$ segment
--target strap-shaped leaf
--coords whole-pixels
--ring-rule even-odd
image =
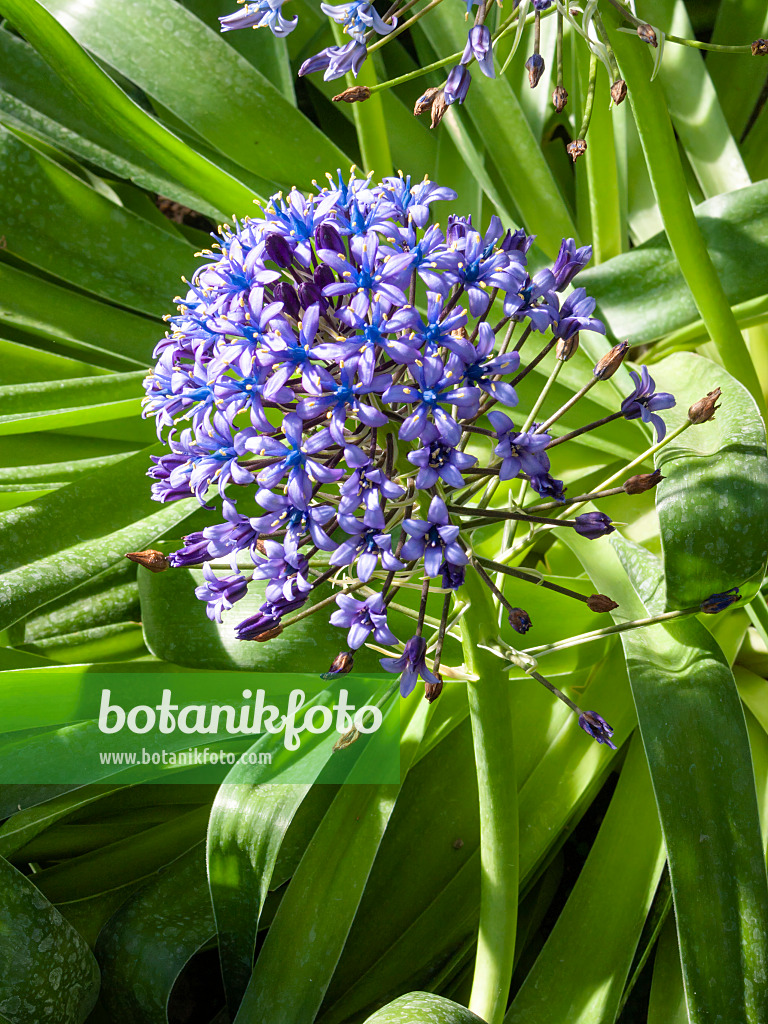
[[[138,371],[133,373],[119,374],[0,387],[0,435],[33,432],[38,430],[59,429],[78,424],[99,422],[138,414],[140,410],[140,390],[144,372]]]
[[[678,405],[664,414],[670,431],[686,420],[689,406],[719,386],[724,394],[714,420],[691,427],[660,451],[656,462],[664,477],[656,492],[663,553],[667,609],[693,607],[711,595],[750,582],[742,596],[750,597],[762,582],[768,551],[764,525],[768,516],[768,464],[765,429],[754,401],[745,388],[722,368],[705,359],[688,353],[678,353],[654,365],[654,376],[660,389],[674,393]]]
[[[45,1021],[51,1024],[80,1024],[86,1019],[96,1000],[99,988],[99,971],[95,960],[85,942],[29,880],[5,860],[0,857],[0,882],[3,894],[3,926],[0,932],[0,963],[2,967],[2,984],[0,988],[0,1014],[11,1024],[27,1024],[32,1021]]]
[[[365,1024],[482,1024],[482,1019],[463,1006],[436,994],[427,992],[412,992],[398,998],[379,1010],[366,1020]]]

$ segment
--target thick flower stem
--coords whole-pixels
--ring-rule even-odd
[[[606,25],[625,79],[653,188],[670,245],[704,323],[716,347],[724,367],[749,390],[765,419],[766,405],[752,361],[693,211],[678,153],[677,145],[661,85],[649,81],[649,58],[643,47],[638,46],[636,41],[617,30],[619,15],[608,8],[605,12]]]
[[[477,951],[469,1008],[490,1024],[500,1024],[504,1016],[512,974],[516,931],[519,876],[519,845],[517,791],[512,742],[512,724],[509,697],[508,671],[494,655],[479,645],[496,642],[496,613],[491,596],[476,573],[469,570],[464,589],[472,604],[461,621],[465,663],[473,680],[468,683],[468,697],[472,726],[479,795],[481,831],[481,905]]]
[[[393,174],[393,165],[388,136],[388,130],[381,97],[373,94],[377,82],[376,73],[372,59],[363,63],[356,79],[350,72],[346,76],[347,86],[368,86],[373,92],[366,103],[352,103],[352,114],[360,149],[363,166],[363,170],[367,173],[372,171],[377,179]],[[332,26],[337,46],[345,42],[340,26],[332,21]]]

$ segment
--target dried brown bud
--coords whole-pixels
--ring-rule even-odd
[[[575,354],[579,347],[580,336],[578,331],[568,339],[561,339],[557,342],[556,351],[556,357],[563,362],[567,361]]]
[[[577,139],[566,145],[566,150],[574,162],[587,151],[587,142],[583,139]]]
[[[426,111],[431,109],[434,100],[437,94],[441,91],[440,87],[430,87],[416,100],[413,112],[415,116],[419,116]]]
[[[611,95],[614,102],[617,105],[621,104],[627,96],[627,89],[626,82],[622,79],[618,79],[611,85]]]
[[[567,91],[561,86],[557,86],[553,92],[552,97],[552,102],[557,113],[561,113],[565,108],[567,103],[568,97]]]
[[[664,478],[659,470],[655,470],[651,473],[634,475],[627,480],[622,486],[625,493],[632,495],[639,494],[654,488]]]
[[[284,627],[278,625],[258,635],[248,638],[256,642],[263,643],[269,641],[269,640],[278,636],[282,633]]]
[[[255,543],[256,548],[261,555],[267,556],[267,551],[265,546],[264,541],[261,537],[258,537]]]
[[[338,751],[350,746],[359,739],[360,733],[354,726],[351,729],[341,735],[332,748],[334,751]]]
[[[620,366],[628,352],[629,348],[629,344],[625,341],[620,343],[615,346],[605,355],[598,361],[594,368],[593,373],[599,380],[607,380],[612,376]]]
[[[654,47],[658,47],[658,42],[656,34],[652,26],[646,23],[644,23],[637,26],[637,34],[640,39]]]
[[[333,96],[333,102],[343,101],[349,103],[365,101],[370,98],[371,92],[369,87],[360,85],[351,87],[345,90],[341,93]]]
[[[764,56],[768,55],[768,39],[759,38],[751,43],[751,52],[753,56]]]
[[[531,89],[536,88],[545,70],[545,62],[540,54],[534,53],[525,61],[525,66],[528,72],[529,84]]]
[[[352,653],[348,651],[342,651],[334,659],[328,671],[320,676],[325,680],[334,678],[339,675],[345,675],[352,671],[354,666],[354,659]]]
[[[688,410],[688,418],[692,424],[700,424],[712,419],[715,412],[719,407],[716,403],[721,396],[721,390],[718,386],[714,391],[708,393],[707,396],[694,403]]]
[[[609,612],[618,607],[618,604],[605,595],[597,594],[587,598],[586,603],[590,610],[597,613],[604,613]]]
[[[425,699],[430,703],[434,702],[441,695],[443,688],[443,681],[441,675],[437,672],[438,683],[425,682]]]
[[[152,549],[148,549],[143,551],[137,552],[126,553],[125,557],[132,561],[141,565],[154,573],[166,571],[171,567],[167,557],[160,551]]]
[[[449,105],[446,102],[443,89],[440,89],[433,101],[431,107],[431,123],[430,128],[432,129],[440,123]]]

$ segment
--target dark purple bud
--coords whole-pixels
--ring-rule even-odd
[[[265,242],[265,251],[266,257],[280,267],[285,268],[289,267],[293,261],[293,253],[291,247],[283,236],[277,233],[273,233],[268,236]]]
[[[425,684],[425,699],[430,703],[434,702],[440,695],[443,689],[443,682],[442,678],[439,674],[436,674],[438,681],[437,683],[426,681]]]
[[[275,300],[283,303],[284,312],[289,316],[295,319],[299,317],[300,307],[299,299],[294,287],[286,282],[278,282],[273,289],[273,295]]]
[[[321,264],[315,271],[313,277],[314,284],[322,291],[327,286],[335,281],[334,271],[326,264]]]
[[[629,478],[622,486],[623,490],[628,494],[638,494],[654,488],[664,478],[659,470],[656,470],[648,474],[637,474]]]
[[[513,629],[520,634],[524,634],[531,628],[532,624],[530,617],[527,612],[520,608],[514,608],[509,611],[508,620]]]
[[[618,105],[626,98],[627,92],[626,82],[622,79],[618,79],[611,85],[611,96],[615,104]]]
[[[130,560],[143,566],[154,573],[165,571],[171,567],[167,557],[160,551],[152,549],[148,549],[140,552],[136,552],[126,553],[125,557]]]
[[[346,250],[341,236],[336,229],[331,224],[324,222],[317,227],[314,233],[316,249],[329,249],[343,255]]]
[[[658,47],[658,42],[656,34],[653,28],[650,24],[644,23],[637,26],[637,35],[641,40],[654,47]]]
[[[552,99],[554,107],[557,113],[561,113],[565,108],[567,104],[568,96],[567,92],[563,86],[557,86],[553,92]]]
[[[457,65],[451,71],[448,76],[444,89],[444,96],[446,104],[450,105],[456,102],[463,104],[468,92],[469,87],[471,83],[471,76],[469,70],[463,65]]]
[[[500,250],[505,252],[518,251],[524,254],[528,252],[536,237],[535,235],[528,236],[523,228],[515,231],[508,230],[499,245]]]
[[[321,290],[313,282],[304,282],[298,286],[298,298],[301,309],[307,309],[314,304],[321,303],[324,307],[325,301],[322,296]]]
[[[597,594],[587,598],[586,604],[591,611],[598,613],[604,613],[609,612],[618,607],[618,604],[605,595]]]
[[[701,603],[701,611],[707,614],[716,614],[723,610],[741,598],[738,587],[735,587],[725,592],[713,594]]]
[[[534,53],[526,60],[525,65],[528,72],[529,82],[530,88],[535,88],[538,84],[545,70],[545,62],[540,54]]]
[[[690,407],[688,413],[688,418],[692,424],[700,424],[712,419],[715,412],[719,407],[716,403],[721,396],[721,390],[719,387],[709,393]]]
[[[334,659],[328,671],[322,674],[321,678],[325,680],[329,680],[341,675],[345,675],[352,671],[354,666],[354,659],[351,651],[342,651]]]
[[[606,380],[612,377],[623,361],[626,356],[630,345],[626,342],[621,342],[615,346],[598,361],[594,368],[593,373],[599,380]]]
[[[583,139],[577,139],[566,145],[566,150],[574,162],[587,151],[587,142]]]
[[[590,540],[599,538],[615,531],[610,518],[606,514],[596,511],[583,514],[576,517],[573,521],[576,532]]]
[[[585,711],[579,716],[578,723],[585,732],[599,743],[607,745],[614,750],[618,748],[610,741],[614,730],[600,715],[593,711]]]

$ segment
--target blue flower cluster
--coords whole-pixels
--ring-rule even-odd
[[[162,503],[194,494],[205,509],[215,488],[222,500],[222,520],[189,537],[169,561],[176,567],[224,560],[232,570],[219,578],[208,563],[198,593],[215,621],[245,595],[251,580],[267,581],[261,610],[236,626],[239,639],[266,640],[280,632],[287,618],[307,604],[314,589],[335,576],[345,580],[330,622],[346,630],[350,652],[370,641],[389,646],[399,642],[387,625],[387,607],[400,581],[418,573],[448,592],[462,586],[468,558],[458,523],[452,521],[448,503],[493,472],[503,480],[524,477],[537,494],[562,501],[563,485],[550,474],[549,434],[533,424],[519,430],[508,413],[517,403],[515,380],[521,352],[509,349],[514,329],[571,339],[578,330],[605,331],[582,288],[562,296],[592,253],[566,238],[553,265],[531,276],[525,263],[532,236],[504,230],[497,216],[482,233],[468,217],[449,216],[446,230],[428,223],[432,202],[456,198],[454,192],[431,182],[391,176],[378,185],[353,173],[308,196],[296,190],[273,196],[259,215],[220,229],[215,252],[208,249],[156,350],[157,363],[146,381],[145,416],[153,416],[171,451],[152,460],[153,496]],[[649,416],[655,408],[646,376],[626,403],[626,417]],[[471,439],[489,445],[485,467],[466,450]],[[411,652],[421,665],[422,644],[411,644],[406,660],[412,680]],[[589,531],[596,537],[611,527],[589,521]],[[492,429],[475,425],[486,412]]]

